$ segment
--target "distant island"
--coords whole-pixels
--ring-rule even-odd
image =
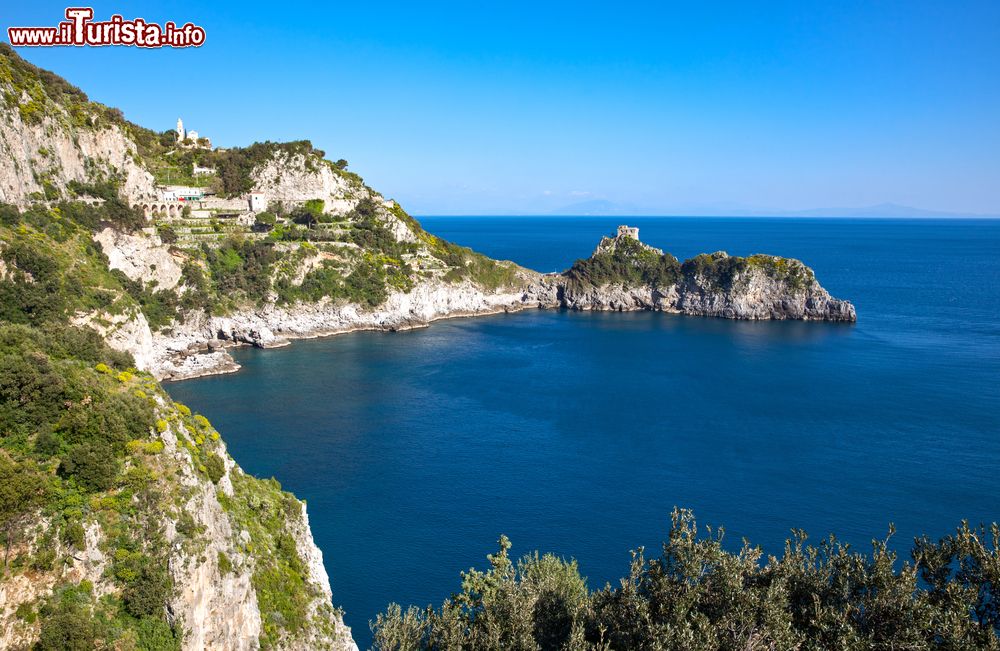
[[[829,217],[854,218],[996,218],[1000,215],[924,209],[892,203],[885,203],[867,206],[814,208],[792,210],[769,208],[751,208],[738,204],[703,204],[681,207],[641,205],[629,202],[619,202],[606,199],[595,199],[562,206],[547,213],[562,216],[623,216],[740,217]]]

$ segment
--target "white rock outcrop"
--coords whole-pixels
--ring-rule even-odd
[[[71,321],[74,325],[90,327],[97,331],[113,349],[132,354],[138,369],[146,371],[154,368],[156,363],[156,351],[152,333],[145,315],[141,311],[134,310],[119,314],[112,314],[102,311],[76,315]]]
[[[353,208],[357,201],[367,194],[364,189],[352,185],[349,180],[338,174],[325,162],[312,155],[279,152],[253,171],[254,183],[254,191],[263,194],[266,206],[275,201],[295,204],[314,199],[324,200],[324,211],[334,214],[344,214]]]
[[[155,196],[153,177],[139,161],[135,145],[117,124],[99,122],[103,127],[75,127],[64,112],[49,113],[37,124],[25,124],[16,110],[0,111],[0,202],[24,206],[34,197],[45,196],[45,182],[64,196],[69,181],[90,182],[99,177],[115,177],[121,180],[121,194],[131,205]]]
[[[146,283],[155,283],[156,289],[174,289],[181,278],[182,268],[178,260],[163,244],[158,235],[141,232],[129,234],[108,227],[94,235],[94,240],[101,244],[102,250],[108,258],[110,268],[121,270],[129,279]]]

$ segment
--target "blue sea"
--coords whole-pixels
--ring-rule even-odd
[[[962,521],[1000,521],[1000,221],[960,220],[441,217],[421,220],[431,233],[541,271],[564,270],[622,222],[637,225],[642,240],[684,259],[701,252],[768,253],[803,259],[832,294],[855,302],[857,325],[783,322],[752,323],[651,313],[583,313],[540,311],[437,322],[428,328],[402,333],[360,333],[300,342],[279,350],[237,350],[241,373],[168,384],[170,394],[207,416],[223,434],[234,457],[249,473],[276,478],[308,503],[312,526],[332,580],[334,596],[362,649],[371,641],[367,623],[390,602],[436,604],[460,587],[459,571],[484,565],[500,534],[508,534],[520,554],[537,549],[576,558],[594,588],[628,573],[629,549],[658,550],[674,506],[692,508],[702,524],[725,525],[727,545],[737,550],[743,536],[777,554],[792,528],[804,528],[815,541],[831,533],[863,550],[895,524],[894,546],[905,556],[915,535],[943,536]]]

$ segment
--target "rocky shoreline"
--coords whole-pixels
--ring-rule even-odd
[[[556,303],[525,291],[511,289],[487,292],[470,283],[452,284],[432,280],[417,286],[408,293],[396,292],[377,310],[365,311],[352,304],[338,304],[328,301],[310,304],[300,304],[287,308],[269,305],[226,316],[206,317],[202,314],[192,314],[186,322],[164,334],[153,334],[147,356],[152,360],[150,371],[160,379],[173,381],[238,371],[239,366],[226,349],[238,346],[273,348],[284,346],[297,339],[309,339],[365,331],[399,332],[426,327],[436,320],[501,314],[541,307],[555,307]]]
[[[739,282],[740,291],[718,292],[702,277],[666,287],[608,285],[601,287],[575,287],[561,274],[542,275],[523,269],[524,287],[487,291],[469,282],[451,284],[438,280],[422,283],[408,292],[395,292],[381,307],[367,312],[352,304],[339,304],[328,301],[283,307],[272,304],[231,315],[215,317],[192,313],[186,322],[164,334],[153,334],[149,349],[136,354],[152,361],[150,370],[160,379],[173,381],[236,372],[240,368],[226,348],[248,345],[266,349],[288,345],[292,340],[325,337],[361,331],[402,331],[425,327],[437,320],[518,312],[527,309],[558,309],[608,311],[659,311],[683,315],[748,320],[807,320],[851,323],[856,321],[856,310],[850,302],[834,298],[814,281],[798,292],[790,293],[768,274],[751,271]],[[811,278],[812,271],[797,261],[791,261],[806,270]]]

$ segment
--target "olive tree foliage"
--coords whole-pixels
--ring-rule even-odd
[[[581,631],[573,629],[587,604],[588,595],[585,579],[580,576],[576,561],[567,561],[550,554],[526,556],[516,563],[509,556],[510,542],[505,536],[500,538],[498,552],[488,556],[490,569],[484,572],[471,570],[462,574],[462,592],[445,602],[439,610],[411,608],[405,611],[395,603],[372,624],[376,648],[406,650],[435,648],[448,649],[472,648],[497,651],[538,648],[536,640],[548,648],[559,648],[575,634],[579,637]]]
[[[462,590],[438,608],[402,608],[394,603],[371,624],[375,648],[383,651],[450,650],[676,650],[695,651],[933,649],[1000,649],[1000,564],[998,527],[972,529],[965,523],[955,533],[935,542],[923,537],[915,542],[911,560],[903,563],[890,548],[890,537],[873,541],[870,553],[860,553],[831,537],[811,546],[804,532],[794,531],[781,557],[763,555],[761,549],[744,541],[738,552],[725,549],[723,529],[699,529],[691,511],[674,510],[669,536],[657,558],[647,558],[643,549],[633,551],[628,576],[597,591],[589,591],[574,562],[535,553],[514,564],[509,557],[510,542],[503,536],[498,553],[489,556],[489,570],[462,573]]]

